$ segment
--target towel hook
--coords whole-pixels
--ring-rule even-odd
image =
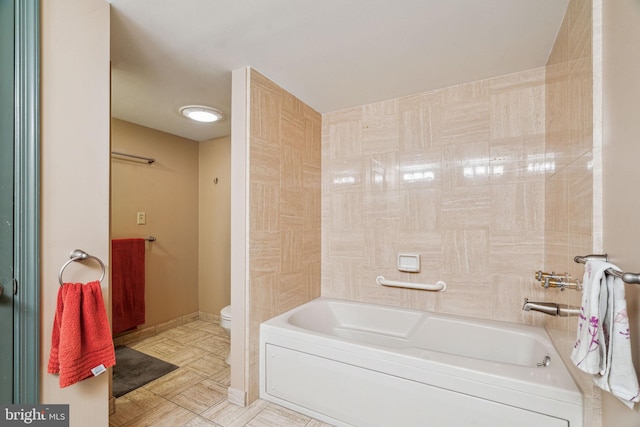
[[[102,271],[99,280],[100,283],[104,279],[105,273],[105,267],[103,262],[98,258],[94,256],[90,255],[84,251],[79,249],[76,249],[70,253],[70,260],[65,263],[60,270],[58,275],[58,279],[61,287],[63,285],[63,281],[62,276],[65,269],[70,263],[77,261],[83,261],[90,258],[96,260],[100,264]]]

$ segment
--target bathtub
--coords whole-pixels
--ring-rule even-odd
[[[543,328],[476,319],[334,299],[319,298],[260,324],[260,397],[269,401],[337,426],[429,426],[440,427],[479,426],[582,427],[582,396]]]

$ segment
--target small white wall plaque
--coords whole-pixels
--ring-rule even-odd
[[[410,272],[420,272],[420,254],[398,254],[397,262],[397,266],[399,271]]]

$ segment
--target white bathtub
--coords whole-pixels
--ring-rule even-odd
[[[582,397],[543,328],[475,319],[333,299],[319,298],[261,324],[260,341],[260,397],[337,426],[427,426],[440,427],[479,426],[582,427]],[[546,357],[551,357],[548,366],[537,367]]]

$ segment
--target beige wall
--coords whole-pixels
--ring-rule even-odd
[[[156,159],[153,164],[112,156],[112,197],[111,201],[112,219],[111,238],[145,238],[153,235],[158,241],[146,243],[146,323],[138,328],[147,327],[176,319],[199,310],[198,269],[198,229],[199,225],[198,204],[198,142],[120,120],[112,119],[112,150]],[[136,212],[146,212],[146,225],[136,225]]]
[[[250,213],[247,226],[249,243],[247,297],[244,316],[246,320],[245,357],[246,376],[243,381],[236,379],[238,369],[232,361],[232,388],[246,387],[247,401],[251,402],[258,397],[259,371],[259,323],[320,295],[320,141],[321,115],[254,70],[249,70],[248,83],[250,88],[248,102],[249,131],[246,140],[237,142],[247,144],[251,166],[248,172],[249,208]],[[234,115],[240,110],[234,108]]]
[[[57,376],[46,373],[51,341],[51,334],[58,289],[57,276],[62,265],[67,261],[72,250],[79,248],[99,258],[109,267],[109,74],[109,4],[102,0],[68,0],[63,3],[46,1],[41,2],[41,251],[42,284],[41,299],[41,403],[70,404],[70,426],[108,426],[108,374],[92,378],[63,389],[59,388]],[[95,280],[101,272],[90,264],[67,267],[65,278],[81,281]],[[105,301],[109,306],[109,273],[101,283]]]
[[[640,244],[640,210],[638,162],[640,158],[640,80],[638,71],[640,67],[640,3],[636,0],[605,0],[603,4],[602,22],[603,36],[603,163],[603,203],[604,227],[603,238],[604,248],[610,255],[611,261],[625,271],[640,272]],[[629,427],[640,425],[640,408],[631,411],[607,393],[603,393],[603,426]],[[640,285],[625,285],[630,325],[632,348],[636,373],[640,373]]]
[[[523,297],[535,295],[533,273],[542,267],[544,218],[544,68],[518,73],[331,113],[323,115],[322,296],[379,303],[523,323],[541,323],[541,317],[521,310]],[[374,283],[377,275],[393,280],[427,283],[443,280],[450,286],[445,293],[385,288]],[[422,256],[422,272],[400,273],[396,266],[396,254],[414,251]]]
[[[223,307],[230,304],[230,239],[231,141],[230,137],[199,142],[199,285],[199,311],[217,316]]]

